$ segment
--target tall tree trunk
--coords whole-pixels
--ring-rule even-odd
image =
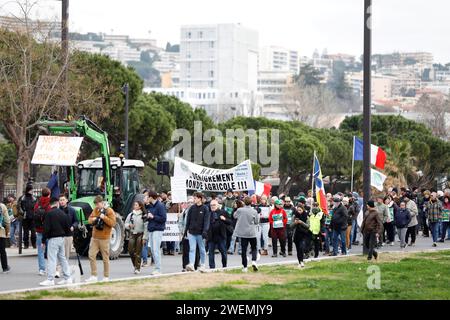
[[[17,171],[16,190],[16,196],[19,197],[22,193],[24,190],[24,170],[25,162],[23,158],[19,157],[18,161],[17,162],[18,166]]]

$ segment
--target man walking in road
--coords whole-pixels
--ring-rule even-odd
[[[47,250],[48,264],[47,275],[47,279],[39,284],[42,286],[51,286],[55,285],[54,279],[55,277],[57,262],[61,263],[64,279],[58,283],[58,285],[69,284],[73,283],[71,276],[70,269],[66,258],[64,244],[64,239],[70,232],[70,222],[66,214],[62,210],[58,208],[59,204],[57,198],[52,198],[50,201],[51,210],[46,213],[44,221],[42,246],[44,247],[48,239]]]

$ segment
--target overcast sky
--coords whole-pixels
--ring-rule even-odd
[[[260,45],[278,45],[300,50],[301,55],[311,56],[316,47],[321,52],[326,47],[329,53],[343,52],[360,56],[363,48],[363,0],[161,0],[157,1],[143,0],[70,0],[70,31],[83,32],[99,32],[128,35],[138,37],[151,37],[157,39],[159,46],[165,46],[166,42],[179,43],[179,27],[184,24],[237,23],[259,31]],[[385,53],[395,51],[432,51],[437,62],[450,62],[450,17],[450,0],[373,0],[373,53]],[[60,18],[60,1],[52,0],[40,0],[38,15],[42,18]],[[0,14],[4,14],[14,9],[14,1],[0,0]]]

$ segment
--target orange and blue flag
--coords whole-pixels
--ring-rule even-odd
[[[328,214],[328,211],[326,195],[323,181],[322,174],[319,161],[315,153],[314,155],[314,166],[313,170],[315,186],[317,203],[318,201],[319,205],[319,206],[324,213]]]

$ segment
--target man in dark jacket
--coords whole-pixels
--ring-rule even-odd
[[[47,184],[47,189],[48,187],[51,191],[51,198],[55,198],[58,199],[60,195],[60,189],[58,183],[58,172],[55,168],[55,170],[53,170],[48,183]]]
[[[336,195],[333,199],[333,216],[331,222],[331,228],[333,232],[333,251],[332,256],[338,256],[338,250],[339,236],[340,238],[342,256],[347,254],[346,247],[346,232],[348,224],[348,217],[347,208],[342,204],[340,196]]]
[[[293,233],[294,227],[290,225],[293,221],[293,218],[296,214],[297,212],[295,206],[294,206],[290,197],[286,197],[285,196],[283,209],[284,209],[287,215],[288,219],[286,227],[286,231],[288,250],[288,255],[292,256],[293,242]],[[305,212],[306,216],[307,215],[309,214]]]
[[[203,204],[203,196],[201,192],[196,192],[194,195],[194,203],[191,207],[187,219],[185,228],[186,228],[189,241],[190,252],[189,253],[189,263],[186,267],[186,271],[194,271],[194,265],[197,244],[200,250],[200,271],[205,273],[205,267],[206,253],[204,239],[206,239],[210,223],[210,214],[207,206]]]
[[[375,209],[375,205],[373,200],[369,200],[367,204],[368,208],[368,212],[365,216],[361,226],[361,228],[364,238],[364,243],[368,251],[368,260],[370,261],[372,259],[372,255],[377,260],[378,254],[375,249],[381,234],[382,230],[382,221],[379,216],[379,213],[377,209]]]
[[[167,218],[167,213],[165,205],[160,201],[158,199],[158,194],[154,191],[149,191],[148,194],[149,205],[146,207],[148,214],[148,221],[149,243],[151,251],[155,265],[155,269],[152,273],[152,275],[157,275],[161,273],[161,261],[160,250],[162,239],[163,231],[165,230],[165,226]]]
[[[227,265],[227,252],[226,248],[227,232],[227,226],[231,224],[231,220],[228,216],[226,211],[219,209],[219,206],[217,200],[211,200],[210,205],[211,209],[210,222],[210,227],[208,233],[208,242],[209,264],[210,268],[213,269],[215,268],[215,250],[217,246],[222,258],[222,266],[224,269]]]
[[[30,233],[31,235],[31,243],[33,248],[36,249],[36,232],[34,224],[34,207],[36,203],[37,199],[33,194],[33,187],[31,184],[27,184],[24,195],[21,196],[18,201],[19,220],[23,227],[23,235],[24,249],[28,249],[29,247]]]
[[[64,279],[58,283],[59,285],[64,284],[71,284],[72,282],[70,269],[64,251],[64,238],[70,233],[70,223],[68,217],[62,210],[58,208],[58,199],[53,197],[50,201],[51,208],[50,211],[46,213],[44,221],[43,231],[42,246],[44,247],[48,239],[47,248],[48,264],[47,275],[47,279],[39,284],[42,286],[52,286],[56,283],[54,281],[56,270],[58,260],[62,267]]]

